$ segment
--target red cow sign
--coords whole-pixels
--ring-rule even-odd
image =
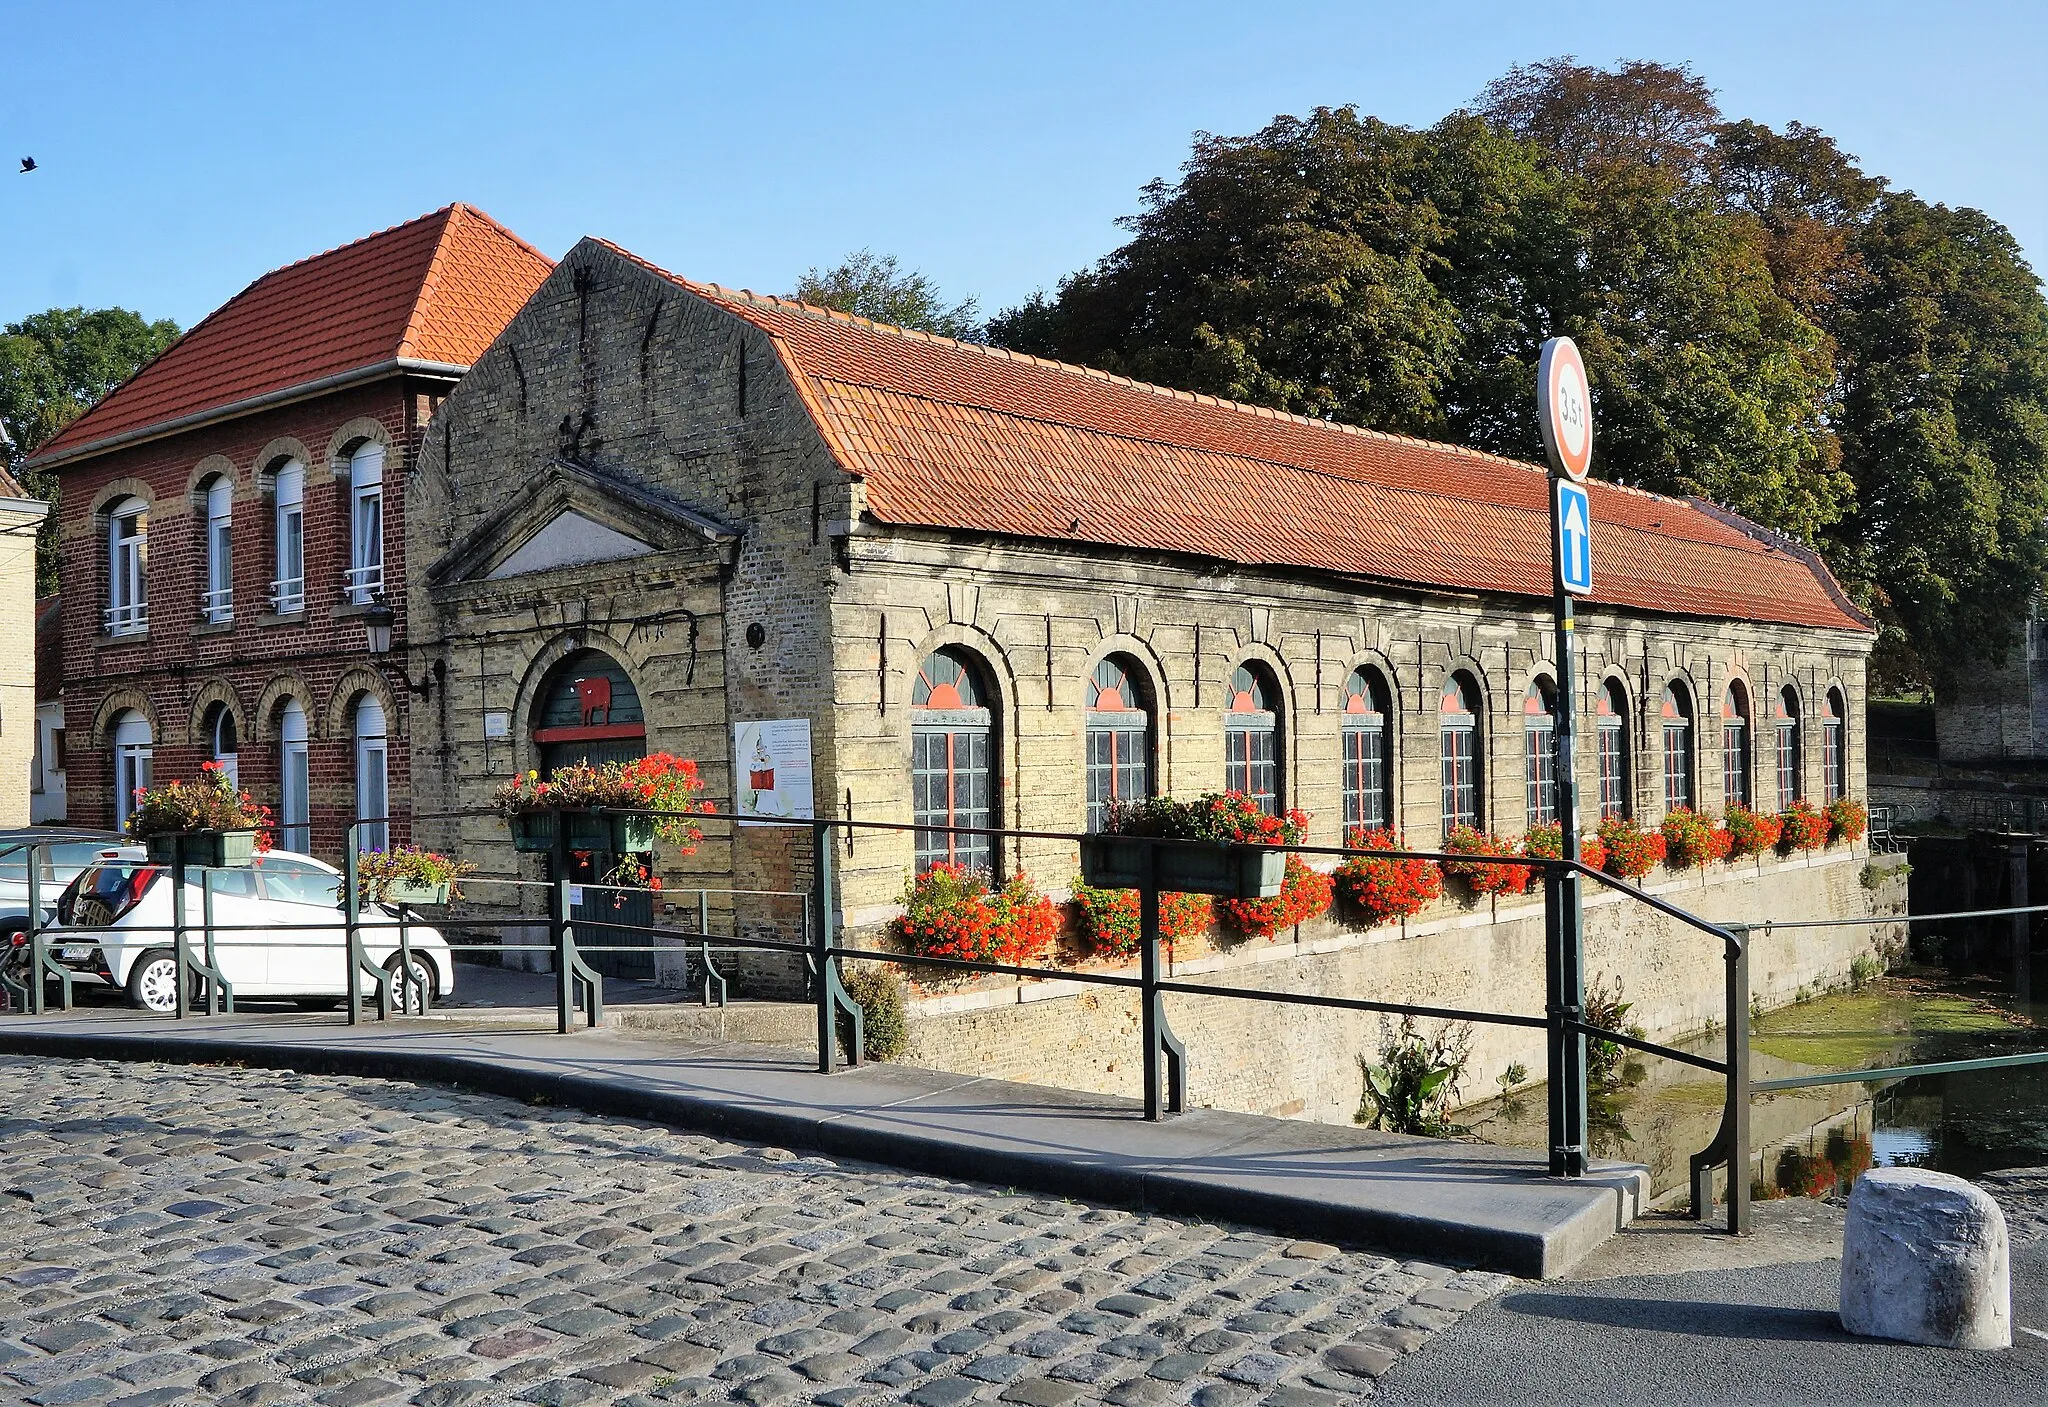
[[[579,706],[581,726],[593,726],[596,721],[595,715],[601,711],[604,715],[604,722],[609,724],[612,695],[612,680],[603,676],[592,678],[579,678],[574,682]]]

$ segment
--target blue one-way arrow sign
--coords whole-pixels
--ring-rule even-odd
[[[1591,516],[1589,496],[1585,487],[1560,477],[1555,484],[1556,499],[1557,551],[1559,586],[1565,592],[1577,595],[1589,594],[1593,589],[1590,530]]]

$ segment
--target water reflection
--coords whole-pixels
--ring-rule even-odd
[[[1870,1165],[1912,1164],[1972,1177],[1999,1168],[2048,1164],[2048,1066],[2038,1066],[1809,1088],[1758,1096],[1752,1105],[1753,1185],[1762,1196],[1824,1192]],[[2048,1036],[2029,1019],[2042,1009],[2015,1010],[1996,986],[1921,974],[1884,980],[1767,1014],[1753,1025],[1753,1074],[1758,1079],[2005,1054],[2048,1047]],[[1666,1060],[1630,1058],[1617,1089],[1595,1095],[1588,1117],[1594,1154],[1647,1164],[1658,1196],[1685,1188],[1691,1155],[1710,1143],[1720,1124],[1725,1087],[1710,1074]],[[1463,1113],[1471,1131],[1490,1142],[1541,1148],[1547,1139],[1545,1092],[1539,1084]],[[1693,1042],[1690,1048],[1718,1058],[1721,1040],[1716,1035]]]

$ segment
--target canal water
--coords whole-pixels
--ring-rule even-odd
[[[2048,1064],[2007,1069],[1825,1086],[1755,1096],[1752,1108],[1753,1183],[1760,1195],[1825,1194],[1870,1165],[1919,1165],[1971,1178],[2001,1168],[2048,1165]],[[1962,1059],[2048,1049],[2048,1004],[2019,1004],[1997,983],[1956,979],[1932,970],[1879,978],[1856,990],[1834,993],[1762,1015],[1752,1022],[1753,1079],[1761,1079]],[[1714,1075],[1667,1060],[1629,1056],[1618,1088],[1596,1098],[1591,1140],[1598,1155],[1648,1164],[1657,1196],[1681,1193],[1687,1184],[1689,1156],[1709,1143],[1719,1126],[1725,1086]],[[1539,1083],[1464,1111],[1459,1119],[1486,1142],[1541,1148],[1546,1142],[1545,1089]],[[1682,1045],[1718,1058],[1724,1046],[1718,1033]]]

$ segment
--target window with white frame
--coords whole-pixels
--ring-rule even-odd
[[[1722,701],[1724,798],[1727,806],[1749,808],[1752,803],[1752,744],[1749,695],[1744,684],[1738,680],[1729,682]]]
[[[1391,708],[1386,685],[1377,672],[1361,668],[1353,670],[1345,685],[1342,720],[1344,824],[1348,844],[1352,829],[1388,826],[1391,814],[1388,798],[1390,731],[1387,724]]]
[[[1463,672],[1453,674],[1446,682],[1440,705],[1441,817],[1445,838],[1458,826],[1479,827],[1483,800],[1479,779],[1480,735],[1480,695],[1476,681]]]
[[[1282,773],[1279,733],[1279,689],[1274,678],[1262,663],[1245,663],[1235,670],[1224,716],[1225,738],[1225,791],[1244,795],[1268,815],[1278,815],[1281,803]]]
[[[1153,743],[1151,697],[1144,689],[1138,664],[1126,656],[1112,655],[1099,662],[1090,678],[1083,683],[1086,694],[1085,747],[1086,824],[1090,833],[1103,829],[1113,806],[1139,800],[1151,795]]]
[[[309,795],[310,778],[307,717],[302,705],[297,700],[286,700],[279,713],[280,763],[279,849],[301,854],[310,852]]]
[[[1795,687],[1787,685],[1778,694],[1774,710],[1775,750],[1775,775],[1779,807],[1788,807],[1803,796],[1800,715],[1800,700]]]
[[[914,833],[914,861],[919,874],[939,863],[956,863],[968,869],[993,872],[996,857],[992,836],[951,833],[946,827],[991,828],[995,823],[995,774],[992,768],[992,711],[976,665],[964,651],[947,648],[927,658],[913,687],[911,719],[913,823],[923,828]]]
[[[205,588],[201,595],[200,612],[204,622],[219,624],[233,619],[232,519],[233,481],[224,474],[209,480],[206,493],[205,562]]]
[[[281,615],[301,613],[304,609],[305,589],[304,524],[304,467],[300,461],[292,459],[279,464],[273,475],[275,564],[271,595],[272,610]]]
[[[153,746],[153,733],[147,718],[138,712],[131,710],[120,713],[114,720],[111,737],[114,757],[114,821],[117,829],[124,830],[134,810],[138,793],[151,785]]]
[[[1665,805],[1667,810],[1693,809],[1695,805],[1695,780],[1693,750],[1693,711],[1690,692],[1682,682],[1674,681],[1665,688],[1660,708],[1664,759]]]
[[[1619,681],[1610,679],[1603,683],[1596,700],[1596,721],[1600,814],[1602,820],[1628,817],[1632,782],[1629,769],[1629,743],[1627,725],[1629,706],[1625,690]]]
[[[206,719],[206,732],[211,760],[219,763],[231,784],[239,788],[238,731],[233,711],[224,703],[215,703],[208,711]]]
[[[1832,688],[1825,694],[1822,722],[1822,754],[1824,802],[1831,803],[1847,795],[1847,754],[1845,748],[1845,703],[1841,691]]]
[[[364,851],[382,851],[388,849],[388,757],[385,714],[379,702],[366,695],[358,704],[355,716],[356,819],[359,823],[357,849]]]
[[[139,634],[148,629],[147,552],[147,506],[140,498],[129,497],[119,500],[107,511],[108,601],[102,617],[106,633],[117,636]]]
[[[355,450],[349,460],[350,503],[350,564],[343,581],[345,596],[353,604],[368,604],[383,588],[383,478],[385,451],[382,445],[369,441]]]
[[[1540,677],[1532,682],[1525,695],[1523,710],[1525,750],[1525,813],[1528,826],[1553,824],[1558,821],[1558,800],[1555,690],[1548,678]]]

